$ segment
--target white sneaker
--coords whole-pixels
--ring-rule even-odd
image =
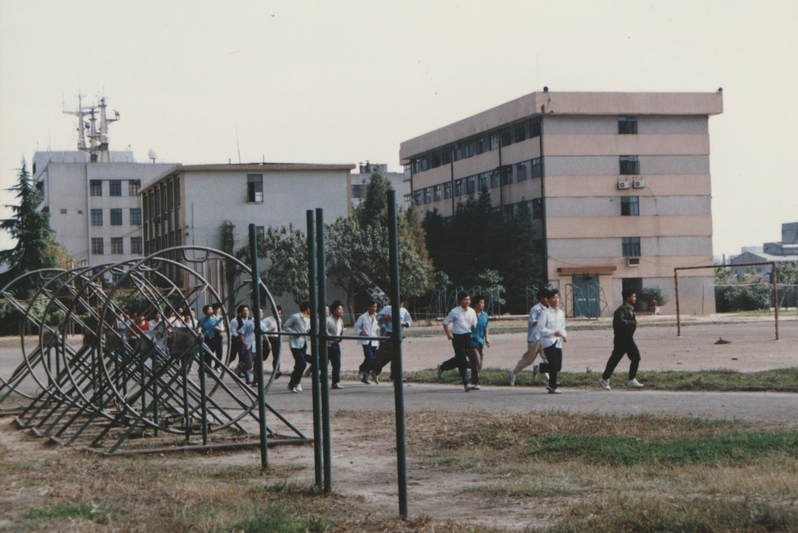
[[[443,373],[443,371],[440,364],[438,364],[437,367],[437,379],[441,380]]]
[[[295,388],[297,391],[298,392],[303,392],[303,390],[301,384],[297,384]]]
[[[538,379],[540,374],[540,369],[538,364],[534,364],[536,365],[533,365],[533,381],[536,383]]]
[[[635,379],[632,379],[627,382],[628,387],[640,389],[644,387],[644,385],[640,383]]]
[[[477,391],[481,390],[479,385],[473,385],[472,388],[472,390],[476,390]]]
[[[298,387],[296,387],[290,388],[291,392],[294,393],[299,393],[300,391],[296,388]]]
[[[339,383],[334,383],[333,385],[332,383],[332,388],[335,389],[344,389],[344,387]]]
[[[479,387],[471,384],[470,383],[464,385],[464,390],[465,392],[469,392],[473,390],[479,390]]]
[[[561,394],[561,392],[559,389],[555,389],[549,388],[548,391],[549,394]]]
[[[510,386],[514,386],[515,384],[515,377],[516,377],[513,371],[511,369],[508,374],[508,381]]]
[[[611,390],[610,383],[610,381],[608,380],[604,380],[603,378],[599,378],[599,383],[603,389],[607,390]]]
[[[312,372],[312,368],[309,364],[308,366],[305,371],[304,371],[302,376],[305,377],[309,377],[311,374]]]

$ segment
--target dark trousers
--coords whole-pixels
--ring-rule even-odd
[[[549,387],[553,389],[557,389],[557,373],[562,369],[562,349],[555,346],[557,345],[552,345],[544,349],[544,353],[547,359],[547,362],[541,363],[539,367],[540,372],[549,374]]]
[[[223,362],[223,339],[221,333],[217,332],[211,340],[212,342],[211,347],[218,360],[219,361],[215,363],[218,368]]]
[[[372,360],[370,365],[369,370],[374,372],[375,374],[379,375],[384,367],[389,363],[391,364],[391,375],[393,378],[394,370],[394,357],[397,352],[397,350],[392,341],[388,340],[380,341],[379,348],[375,356]]]
[[[239,351],[239,360],[238,369],[241,371],[248,372],[252,370],[253,364],[253,350],[254,346],[250,346],[245,348],[241,343]]]
[[[293,387],[300,383],[303,374],[307,366],[307,356],[306,351],[307,345],[301,348],[291,348],[292,355],[294,359],[295,365],[290,380],[289,386]]]
[[[216,340],[219,335],[214,336],[216,337],[210,338],[205,335],[204,339],[204,360],[206,365],[210,368],[213,363],[213,359],[211,354],[215,351]]]
[[[479,372],[482,368],[483,350],[483,345],[477,345],[469,348],[467,352],[468,360],[471,371],[471,382],[475,385],[479,385]]]
[[[374,347],[370,344],[362,346],[364,355],[364,361],[359,367],[359,372],[369,372],[370,366],[376,355]]]
[[[639,350],[633,339],[616,339],[614,341],[614,347],[602,377],[605,380],[609,380],[618,364],[624,355],[628,355],[630,361],[629,380],[635,379],[641,357]]]
[[[339,341],[334,343],[328,347],[328,358],[332,366],[332,383],[334,384],[340,382],[341,364],[341,351]]]
[[[280,371],[280,363],[281,343],[279,337],[269,337],[269,341],[271,348],[264,346],[264,360],[265,362],[271,353],[272,355],[272,364],[273,372],[275,373]]]
[[[231,366],[238,356],[242,346],[240,340],[237,335],[233,335],[235,336],[231,336],[231,344],[230,348],[229,359],[227,362],[227,366]]]
[[[457,368],[462,378],[463,384],[468,384],[468,352],[472,336],[469,332],[464,334],[453,334],[452,344],[455,354],[453,358],[445,361],[441,364],[441,370],[445,371]]]

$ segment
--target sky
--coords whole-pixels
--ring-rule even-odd
[[[780,240],[781,223],[798,221],[798,30],[798,0],[682,0],[448,1],[314,1],[102,0],[0,0],[0,188],[12,187],[23,157],[30,162],[35,150],[76,150],[75,118],[61,113],[64,105],[75,108],[79,91],[90,103],[103,94],[122,119],[110,126],[111,150],[132,149],[138,162],[146,162],[149,149],[155,149],[159,162],[220,163],[242,162],[387,163],[391,171],[399,171],[398,145],[405,140],[548,86],[552,91],[645,91],[712,92],[723,86],[724,113],[710,118],[714,255],[739,253],[740,247]],[[0,250],[12,244],[6,234],[0,234]],[[0,203],[11,204],[15,199],[3,191]]]

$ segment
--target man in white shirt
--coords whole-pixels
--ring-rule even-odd
[[[268,335],[264,337],[264,362],[271,353],[273,355],[272,362],[273,372],[275,376],[274,379],[278,379],[282,374],[280,370],[281,337],[277,335]],[[277,319],[273,316],[269,316],[261,321],[262,331],[268,334],[279,332],[278,323],[278,319],[282,322],[282,306],[276,306],[277,315]]]
[[[341,357],[340,340],[327,340],[328,350],[328,358],[332,366],[332,389],[344,389],[340,383],[341,361]],[[327,318],[326,325],[327,334],[331,336],[342,336],[344,327],[342,317],[344,309],[343,304],[340,300],[335,300],[329,307],[330,314]]]
[[[515,385],[515,378],[523,369],[533,364],[539,354],[545,363],[546,359],[540,339],[541,339],[538,327],[538,323],[542,314],[548,309],[548,299],[550,295],[549,289],[543,288],[537,292],[538,303],[530,309],[528,321],[527,350],[521,357],[513,370],[509,371],[509,386]],[[537,378],[537,374],[533,374],[534,378]]]
[[[238,372],[239,377],[244,377],[247,384],[251,384],[253,379],[252,367],[253,351],[255,340],[255,325],[253,320],[250,316],[250,310],[248,306],[244,304],[239,306],[237,310],[239,317],[236,332],[240,345]]]
[[[550,394],[558,394],[562,393],[557,388],[557,373],[561,370],[562,362],[562,349],[563,343],[567,342],[567,334],[565,326],[565,315],[559,308],[559,293],[558,289],[552,289],[548,299],[550,308],[541,315],[538,326],[547,361],[534,367],[535,375],[539,372],[548,372],[550,376],[547,389]]]
[[[479,390],[479,385],[470,385],[468,377],[468,363],[467,352],[471,343],[472,331],[477,325],[477,317],[475,311],[470,306],[470,295],[462,290],[458,295],[459,307],[453,308],[443,321],[443,328],[454,349],[454,357],[437,366],[439,379],[443,372],[450,369],[458,368],[462,378],[465,391]],[[451,333],[448,327],[451,323],[452,327]]]
[[[302,392],[301,381],[304,372],[307,366],[307,334],[310,330],[310,318],[311,307],[309,302],[302,302],[300,305],[300,312],[293,315],[287,319],[283,326],[286,332],[294,334],[289,339],[289,345],[295,364],[288,386],[288,389],[294,393],[298,393]]]
[[[366,384],[373,384],[369,378],[369,365],[376,355],[379,342],[375,339],[370,339],[367,337],[375,337],[379,336],[379,325],[376,317],[377,305],[376,301],[370,300],[367,306],[367,311],[360,316],[355,323],[354,328],[355,335],[367,338],[356,342],[363,347],[364,360],[359,369],[359,377],[362,382]]]

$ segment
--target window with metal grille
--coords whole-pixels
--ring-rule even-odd
[[[142,224],[142,215],[141,208],[131,208],[129,213],[130,217],[130,225],[139,226]]]
[[[129,189],[129,196],[138,196],[141,184],[140,180],[130,180],[128,181]]]
[[[620,175],[635,175],[640,174],[638,157],[629,155],[622,155],[619,157],[620,167]]]
[[[90,196],[95,197],[102,197],[102,180],[90,180]]]
[[[621,216],[639,216],[639,196],[625,196],[621,198]]]
[[[455,196],[459,197],[463,195],[464,193],[464,180],[462,179],[457,179],[459,180],[455,180]]]
[[[637,125],[637,116],[618,116],[618,134],[638,134]]]
[[[443,188],[441,184],[434,186],[433,193],[433,201],[441,201],[442,199],[442,190]]]
[[[640,237],[622,237],[622,255],[625,257],[639,257],[641,254]]]
[[[521,162],[516,165],[516,181],[519,182],[525,181],[529,178],[528,173],[528,162]]]
[[[123,223],[123,218],[122,209],[110,209],[110,224],[113,226],[121,226]]]
[[[250,203],[263,203],[264,199],[263,194],[263,174],[247,174],[247,201]]]
[[[476,176],[471,176],[466,178],[466,194],[473,194],[475,193],[476,181]]]
[[[404,181],[408,181],[412,179],[412,164],[408,164],[404,166]]]
[[[142,254],[142,237],[130,237],[130,244],[131,254]]]
[[[431,187],[427,187],[423,189],[424,193],[424,204],[428,204],[432,202],[432,192]]]
[[[474,154],[474,145],[473,141],[468,141],[463,144],[463,157],[466,158],[472,157]]]
[[[493,150],[498,149],[499,145],[499,136],[498,132],[495,132],[490,134],[489,141],[489,150]]]
[[[124,252],[123,241],[123,237],[112,237],[111,240],[111,254],[123,254]]]
[[[429,169],[429,158],[426,156],[420,160],[420,169],[421,171],[425,171]]]
[[[538,178],[542,176],[542,159],[539,157],[531,160],[531,178]]]
[[[104,251],[103,244],[103,238],[91,238],[92,250],[92,254],[97,255],[103,255]]]
[[[453,190],[452,184],[451,182],[447,182],[445,183],[444,184],[444,199],[451,199]]]
[[[103,213],[102,209],[91,209],[91,226],[103,226]]]
[[[422,205],[423,199],[423,190],[419,190],[414,192],[414,199],[417,206],[418,206]]]
[[[121,180],[109,180],[109,195],[113,197],[114,196],[122,196],[122,184]]]
[[[412,195],[408,194],[404,196],[404,204],[405,210],[409,209],[413,201],[412,199]]]

